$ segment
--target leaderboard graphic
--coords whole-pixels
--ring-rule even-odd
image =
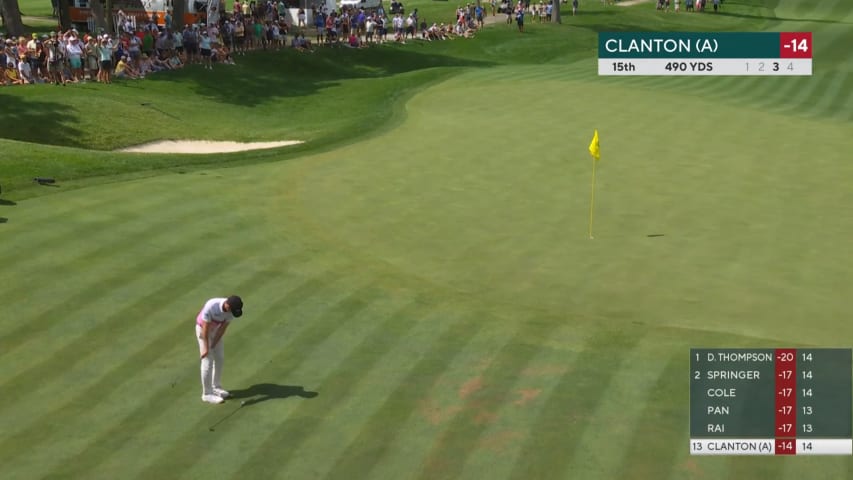
[[[694,455],[853,455],[853,436],[851,432],[851,411],[853,350],[820,348],[800,349],[697,349],[690,350],[690,453]]]
[[[678,32],[600,32],[599,36],[598,57],[598,75],[649,76],[671,75],[692,76],[812,76],[812,32],[718,32],[714,33]]]

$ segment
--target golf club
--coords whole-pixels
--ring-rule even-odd
[[[209,431],[213,432],[217,426],[232,416],[238,411],[246,404],[245,400],[241,401],[239,406],[234,410],[230,413],[209,427]]]

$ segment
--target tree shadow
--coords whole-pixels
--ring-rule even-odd
[[[13,206],[17,205],[17,203],[13,201],[10,200],[0,199],[0,206]]]
[[[195,93],[221,103],[249,107],[268,102],[272,99],[305,96],[317,94],[346,80],[382,78],[435,67],[484,67],[497,65],[492,62],[460,58],[417,50],[408,45],[387,45],[360,49],[352,49],[345,47],[317,47],[313,53],[300,52],[287,48],[280,51],[255,52],[234,58],[238,65],[216,65],[213,72],[191,66],[173,74],[153,75],[146,78],[145,82],[193,82]]]
[[[583,11],[581,14],[584,16],[606,16],[618,14],[616,9],[608,9],[606,10],[595,10]],[[561,11],[561,12],[565,17],[565,13]],[[571,18],[570,11],[568,17]]]
[[[836,24],[848,24],[851,23],[838,20],[805,18],[793,18],[769,17],[757,15],[738,13],[734,13],[721,10],[716,14],[718,15],[750,19],[763,20],[767,20],[781,22],[819,23]]]
[[[575,28],[583,29],[595,32],[656,32],[660,30],[649,26],[631,24],[608,23],[606,24],[597,24],[579,25]]]
[[[0,217],[0,224],[2,224],[7,223],[8,219],[4,217]]]
[[[0,93],[0,125],[17,125],[34,126],[38,124],[38,128],[4,128],[0,137],[12,140],[34,143],[86,148],[84,144],[80,142],[82,131],[74,126],[80,112],[66,104],[40,100],[32,96],[4,94]],[[26,86],[21,88],[30,88]]]
[[[229,398],[236,399],[247,399],[243,405],[247,406],[273,399],[283,399],[295,396],[310,399],[319,396],[318,392],[306,391],[303,386],[282,385],[266,383],[262,383],[253,385],[245,389],[239,390],[231,390]]]
[[[163,72],[140,81],[116,81],[111,87],[115,90],[159,91],[163,86],[182,85],[203,98],[226,105],[252,108],[278,99],[307,98],[306,106],[315,97],[320,102],[333,102],[343,94],[334,88],[364,79],[390,79],[402,74],[440,67],[486,67],[498,64],[490,61],[459,58],[441,52],[427,51],[411,45],[387,45],[361,49],[318,47],[314,53],[306,53],[287,48],[280,51],[255,52],[235,58],[237,65],[216,65],[213,72],[194,66],[173,72]],[[91,149],[91,134],[79,126],[83,111],[68,104],[47,100],[30,94],[28,87],[21,87],[12,94],[0,92],[0,125],[19,125],[25,128],[0,128],[0,138],[32,143]],[[156,102],[140,106],[158,111],[172,122],[177,122],[175,116]],[[404,79],[389,86],[389,95],[405,87],[408,82]],[[298,120],[299,108],[284,113],[290,121]],[[319,97],[331,89],[333,95],[327,99]],[[76,91],[90,87],[76,86],[74,94],[80,98]],[[164,98],[162,102],[166,104],[171,100]],[[93,97],[98,95],[93,86]]]

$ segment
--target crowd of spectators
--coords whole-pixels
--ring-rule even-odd
[[[119,11],[116,34],[103,31],[81,33],[74,29],[24,37],[0,38],[0,85],[20,85],[46,83],[58,85],[91,82],[111,83],[114,78],[138,79],[159,71],[179,69],[189,64],[198,64],[208,70],[216,65],[234,64],[234,58],[253,50],[278,50],[288,47],[309,52],[320,46],[362,48],[386,42],[405,43],[412,40],[434,41],[462,37],[469,38],[482,26],[487,6],[481,7],[470,4],[457,8],[454,23],[429,23],[420,17],[417,9],[405,14],[401,3],[393,1],[389,13],[382,6],[372,11],[345,8],[331,11],[315,7],[308,11],[300,9],[293,19],[289,19],[283,2],[234,0],[232,11],[223,13],[215,24],[200,23],[172,29],[172,19],[168,14],[162,23],[154,16],[146,22],[131,22],[127,16]]]
[[[669,12],[671,4],[674,12],[678,13],[680,9],[680,4],[683,1],[685,11],[701,12],[705,10],[708,3],[712,3],[714,13],[718,12],[722,4],[723,0],[661,0],[657,0],[656,8],[659,10]]]
[[[73,29],[65,32],[55,31],[43,35],[32,34],[31,39],[26,37],[2,39],[3,49],[0,53],[0,85],[21,85],[47,83],[64,86],[69,83],[85,83],[91,81],[110,83],[114,77],[136,79],[155,72],[182,68],[186,62],[186,54],[168,42],[168,32],[155,29],[146,29],[114,36],[106,33],[95,34],[89,33],[80,34],[77,30]]]
[[[475,21],[477,8],[472,4],[457,8],[454,21],[449,23],[428,22],[419,15],[418,8],[406,14],[401,4],[393,1],[389,13],[381,6],[371,13],[361,9],[345,9],[329,12],[324,9],[311,11],[316,31],[315,40],[318,45],[328,45],[332,46],[343,45],[354,48],[362,48],[373,44],[389,42],[403,43],[414,40],[430,41],[451,39],[457,37],[470,38],[483,24],[481,20],[479,24]]]

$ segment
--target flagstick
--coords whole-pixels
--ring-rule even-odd
[[[589,238],[593,240],[593,222],[594,202],[595,180],[595,172],[596,162],[595,158],[592,158],[593,167],[592,171],[591,190],[590,214],[589,229]]]

